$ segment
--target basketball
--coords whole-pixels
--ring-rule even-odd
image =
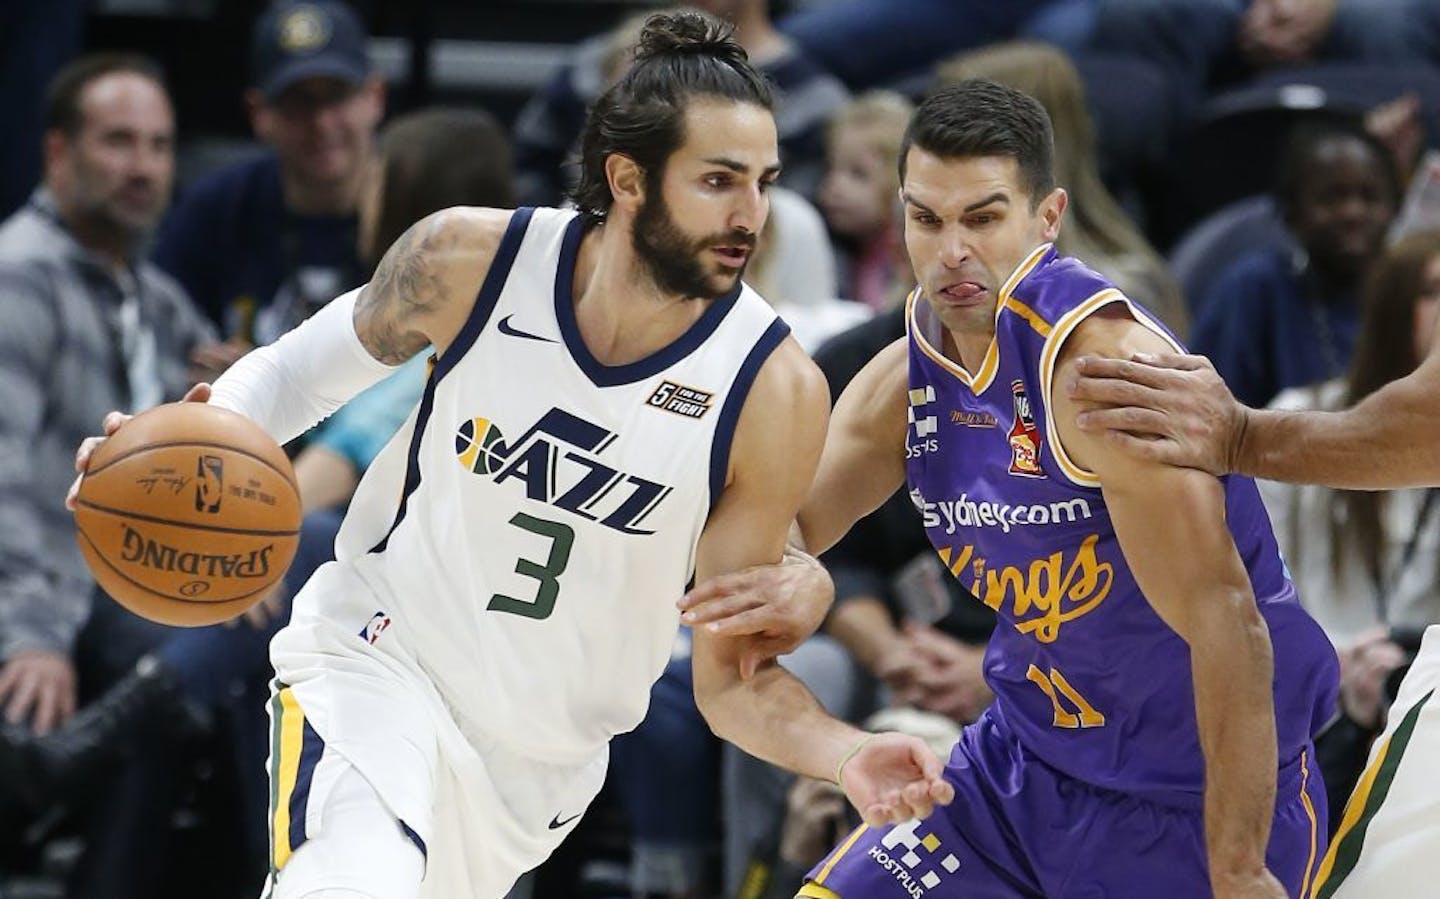
[[[201,626],[228,620],[256,604],[283,575],[295,553],[302,510],[293,471],[284,452],[267,433],[241,415],[203,403],[172,403],[144,412],[123,425],[94,451],[78,490],[75,513],[78,543],[99,586],[131,612],[166,625]]]

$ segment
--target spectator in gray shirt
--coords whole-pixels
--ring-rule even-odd
[[[111,408],[138,410],[181,395],[188,382],[187,359],[193,349],[215,337],[177,284],[140,256],[141,245],[166,206],[172,181],[174,125],[172,108],[157,68],[144,58],[106,53],[81,59],[58,74],[48,98],[44,182],[25,206],[0,225],[0,476],[0,704],[6,724],[44,733],[64,722],[76,709],[76,675],[71,653],[76,636],[91,610],[94,585],[78,550],[63,496],[72,478],[73,450]]]

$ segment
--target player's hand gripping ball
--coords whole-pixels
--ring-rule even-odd
[[[264,431],[245,417],[199,401],[163,405],[131,418],[93,451],[74,500],[78,543],[97,582],[112,598],[140,616],[168,625],[198,626],[217,623],[237,616],[263,598],[284,573],[295,554],[302,511],[293,470],[283,450]]]

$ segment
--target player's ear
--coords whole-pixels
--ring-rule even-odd
[[[645,202],[645,180],[643,170],[635,160],[628,156],[618,153],[612,153],[605,159],[605,173],[614,205],[634,212]]]
[[[1068,193],[1062,188],[1057,187],[1041,201],[1038,211],[1039,216],[1042,222],[1042,232],[1044,239],[1048,242],[1054,242],[1058,237],[1065,212],[1068,207]]]

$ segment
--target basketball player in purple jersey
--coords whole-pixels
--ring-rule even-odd
[[[1052,386],[1069,378],[1076,358],[1179,349],[1172,335],[1084,263],[1054,253],[1068,198],[1053,182],[1050,121],[1033,98],[989,82],[968,82],[934,93],[915,113],[900,156],[907,247],[920,286],[908,301],[907,336],[879,354],[850,385],[836,407],[819,473],[798,522],[808,548],[819,552],[906,481],[938,555],[962,584],[1002,616],[984,662],[996,703],[961,736],[946,770],[957,800],[923,820],[856,831],[813,870],[800,896],[851,899],[957,897],[1278,897],[1302,895],[1324,850],[1324,798],[1310,738],[1331,714],[1338,686],[1336,658],[1324,634],[1299,606],[1253,483],[1105,452],[1101,441],[1073,424],[1080,407]]]

